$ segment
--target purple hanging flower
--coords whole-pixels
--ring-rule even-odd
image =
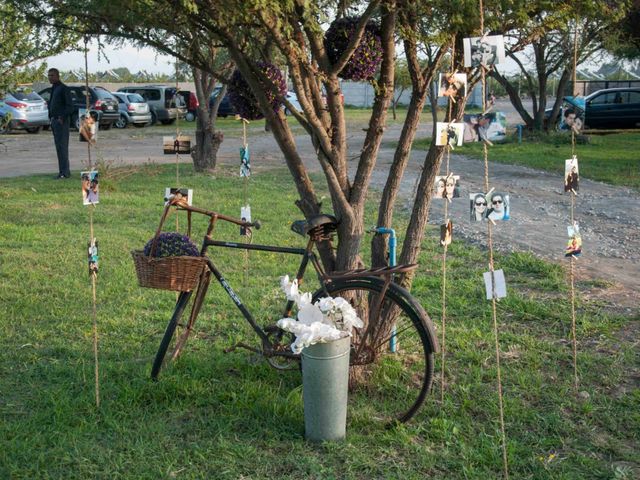
[[[199,248],[190,240],[188,236],[175,232],[166,232],[159,235],[157,244],[155,257],[186,256],[200,256]],[[153,240],[151,238],[144,247],[144,256],[150,256]]]
[[[373,78],[382,60],[382,44],[379,27],[375,22],[371,21],[366,24],[365,30],[358,46],[344,68],[338,76],[346,80],[358,81],[369,80]],[[355,32],[359,18],[353,17],[345,17],[334,21],[325,34],[324,45],[331,63],[336,63],[346,49]]]
[[[228,88],[229,99],[235,110],[242,118],[249,120],[255,120],[263,118],[258,102],[246,81],[240,71],[237,68],[233,73]],[[261,88],[265,93],[274,111],[280,110],[282,103],[273,90],[272,85],[276,87],[277,92],[282,96],[286,95],[287,90],[286,81],[282,72],[272,63],[261,62],[256,65],[268,79],[269,84],[261,81]]]

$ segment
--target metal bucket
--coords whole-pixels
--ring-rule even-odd
[[[343,440],[346,435],[346,422],[349,368],[350,337],[345,337],[328,343],[320,343],[304,348],[301,354],[302,362],[304,414],[305,424],[305,436],[307,440],[315,442]]]

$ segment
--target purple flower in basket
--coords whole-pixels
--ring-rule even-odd
[[[186,256],[200,256],[199,248],[190,240],[188,236],[175,232],[166,232],[159,234],[156,247],[155,257]],[[150,239],[144,247],[144,256],[150,256],[154,239]]]
[[[238,114],[243,118],[249,120],[255,120],[263,118],[263,115],[257,100],[247,82],[239,70],[236,69],[233,73],[228,88],[228,93],[229,99]],[[281,108],[282,103],[274,91],[274,89],[282,96],[286,95],[287,89],[285,77],[280,69],[274,65],[266,62],[260,62],[256,65],[262,72],[267,80],[260,80],[262,90],[264,91],[274,112]]]

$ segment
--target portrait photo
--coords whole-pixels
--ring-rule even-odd
[[[504,40],[502,35],[491,36],[463,38],[464,58],[464,67],[478,67],[480,66],[489,67],[495,64],[503,63],[505,60]]]
[[[579,109],[574,107],[571,105],[564,105],[561,114],[557,129],[560,131],[570,132],[572,131],[578,134],[582,131],[584,124],[584,112]]]
[[[464,128],[464,123],[455,123],[437,122],[436,127],[436,146],[443,146],[450,145],[451,147],[462,146],[463,142]]]
[[[487,200],[484,193],[472,193],[469,195],[470,205],[470,221],[475,222],[481,222],[487,219]]]
[[[99,203],[99,175],[98,171],[85,171],[81,173],[81,185],[82,191],[83,205],[90,205]]]
[[[175,198],[182,199],[182,198],[186,199],[189,206],[192,206],[193,191],[192,189],[171,187],[166,187],[165,189],[164,202],[165,206],[171,199]]]
[[[98,242],[94,237],[91,242],[88,242],[87,247],[89,274],[96,273],[98,272],[98,263],[99,259],[98,250]]]
[[[491,142],[498,142],[506,139],[507,123],[505,114],[501,112],[492,112],[484,114],[466,114],[463,116],[464,124],[464,131],[463,142],[474,142],[487,140]]]
[[[98,129],[97,112],[90,112],[87,115],[87,110],[83,108],[78,109],[79,121],[79,140],[82,142],[87,142],[92,146],[96,145]]]
[[[579,186],[579,177],[578,160],[575,155],[573,158],[565,160],[564,190],[565,192],[569,192],[573,191],[574,193],[578,192]]]
[[[451,98],[455,101],[456,98],[464,98],[466,94],[467,76],[465,73],[441,73],[439,77],[439,83],[438,96]]]
[[[163,136],[163,150],[164,154],[187,154],[191,153],[191,137],[186,135],[178,135],[177,137],[169,136]]]
[[[248,222],[251,222],[251,210],[250,205],[246,205],[241,207],[241,220]],[[245,236],[248,234],[246,227],[242,226],[240,228],[240,235]]]
[[[452,240],[452,233],[453,225],[450,219],[446,224],[442,224],[440,227],[440,244],[443,246],[447,246],[451,244]]]
[[[509,195],[499,192],[494,191],[489,195],[486,196],[487,200],[487,213],[486,215],[487,219],[494,221],[501,220],[510,220],[510,212]]]
[[[492,280],[492,275],[490,271],[483,274],[484,278],[486,295],[486,299],[491,300],[494,296],[494,292],[496,299],[504,298],[507,296],[506,285],[503,269],[493,271],[493,279],[495,282],[495,290]]]
[[[572,235],[568,239],[566,248],[565,249],[565,257],[570,257],[574,256],[575,257],[580,256],[582,252],[582,242],[580,234],[574,230]]]
[[[434,183],[434,191],[432,199],[451,199],[460,197],[459,184],[460,176],[451,174],[447,176],[436,176]]]

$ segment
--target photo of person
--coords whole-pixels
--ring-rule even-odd
[[[583,119],[574,108],[565,108],[562,117],[561,121],[558,128],[562,131],[573,131],[578,134],[582,130],[583,124]]]
[[[464,58],[464,67],[478,67],[480,66],[489,67],[495,64],[503,63],[505,60],[504,40],[502,35],[491,36],[463,38]]]
[[[99,203],[99,176],[98,171],[86,171],[81,173],[81,184],[83,200],[83,205],[88,205],[95,204]]]
[[[193,190],[191,189],[171,187],[165,187],[164,201],[165,207],[169,201],[174,198],[182,199],[182,198],[186,199],[189,206],[193,205],[192,204]]]
[[[436,176],[434,183],[434,193],[432,198],[437,199],[448,199],[459,198],[459,182],[460,176],[451,174],[447,176]]]
[[[486,216],[488,219],[493,221],[500,220],[510,220],[509,211],[509,196],[499,192],[494,192],[490,195],[487,195],[488,210]]]
[[[488,141],[491,142],[501,141],[506,139],[506,131],[507,123],[505,114],[501,112],[492,112],[484,114],[465,114],[463,118],[464,122],[464,133],[463,138],[464,142]]]
[[[452,240],[452,231],[453,225],[450,219],[446,224],[442,224],[440,227],[440,244],[443,246],[447,246],[451,244]]]
[[[464,123],[457,123],[437,122],[436,127],[436,146],[443,146],[450,145],[452,148],[456,146],[462,146],[464,131]]]
[[[438,96],[451,98],[455,102],[455,98],[464,98],[466,94],[467,76],[463,73],[441,73],[439,79],[439,85]]]
[[[487,208],[487,200],[484,193],[473,193],[469,195],[470,201],[470,220],[473,222],[481,222],[486,220]]]
[[[251,222],[251,210],[250,205],[246,205],[241,207],[241,220],[248,222]],[[247,233],[247,228],[241,225],[240,230],[240,235],[243,236],[247,236],[248,232]]]
[[[577,157],[574,156],[572,159],[565,160],[564,191],[577,193],[579,188],[579,179],[578,162]]]
[[[98,252],[98,242],[94,237],[93,240],[87,244],[88,248],[88,258],[89,274],[96,273],[98,272],[98,263],[99,259]]]
[[[572,233],[569,237],[565,251],[565,257],[569,257],[573,256],[576,257],[581,255],[582,247],[582,242],[581,237],[579,231],[574,228]]]
[[[191,153],[191,137],[186,135],[178,135],[177,137],[169,136],[163,136],[163,154],[187,154]]]
[[[79,140],[82,142],[88,142],[91,146],[95,146],[96,144],[98,128],[98,123],[96,120],[97,116],[95,112],[90,112],[88,116],[85,109],[79,109],[79,120],[80,124],[79,135]]]
[[[506,287],[506,283],[503,270],[501,269],[492,272],[484,272],[483,275],[485,284],[486,298],[487,300],[491,300],[495,296],[496,299],[505,298],[507,295]],[[495,287],[494,289],[493,281],[495,281]]]

